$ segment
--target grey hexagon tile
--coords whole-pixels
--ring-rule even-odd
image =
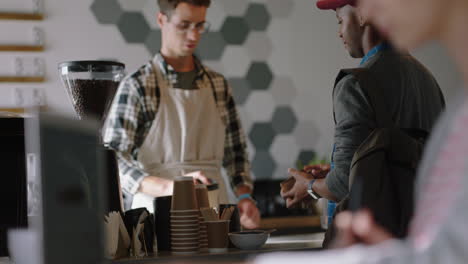
[[[197,48],[196,53],[202,60],[219,60],[224,52],[226,46],[226,42],[220,32],[208,32],[203,34],[201,38],[200,42]]]
[[[203,63],[204,66],[209,68],[211,70],[221,74],[225,75],[225,68],[224,64],[220,61],[212,61],[204,60]]]
[[[249,1],[247,0],[215,0],[218,1],[222,4],[226,14],[234,16],[242,16],[246,12],[248,5]]]
[[[227,46],[221,60],[224,64],[228,66],[225,73],[227,76],[234,77],[245,77],[246,74],[251,61],[245,50],[242,46]]]
[[[262,122],[260,123],[254,123],[254,124],[251,129],[249,134],[249,138],[252,142],[253,145],[257,151],[260,150],[268,150],[270,147],[274,139],[275,135],[275,133],[271,124],[272,123]]]
[[[294,137],[291,135],[277,135],[275,138],[273,143],[270,149],[271,154],[277,163],[286,164],[290,166],[294,167],[299,153],[299,147],[296,142]]]
[[[160,51],[161,45],[161,31],[158,29],[154,29],[149,33],[145,42],[146,49],[153,55]]]
[[[90,8],[99,23],[104,24],[116,24],[118,21],[123,12],[117,0],[110,0],[106,1],[98,0],[94,0]]]
[[[249,113],[247,112],[242,108],[238,108],[238,113],[243,130],[245,133],[251,130],[252,127],[254,122],[253,121],[251,118]]]
[[[250,58],[254,61],[267,61],[271,55],[273,49],[271,40],[266,33],[262,32],[251,32],[248,37],[244,46],[245,47]]]
[[[255,91],[250,94],[243,108],[250,114],[251,118],[255,121],[266,122],[271,120],[273,113],[275,107],[273,98],[271,94],[265,91]]]
[[[207,12],[207,16],[206,20],[210,23],[210,31],[215,32],[220,31],[224,21],[227,15],[224,9],[223,3],[220,3],[223,1],[212,1],[210,6]]]
[[[252,161],[254,159],[255,153],[255,146],[253,145],[251,140],[247,137],[247,150],[249,158],[249,161]],[[246,130],[244,131],[248,131],[250,130]]]
[[[299,145],[305,148],[311,149],[315,148],[320,136],[320,133],[318,128],[313,121],[300,121],[297,125],[293,133],[293,134],[298,145]]]
[[[247,100],[248,96],[250,95],[252,91],[248,82],[243,78],[234,77],[228,79],[228,82],[232,88],[232,90],[235,101],[237,105],[244,105]]]
[[[245,40],[246,40],[250,30],[244,18],[240,17],[233,17],[229,16],[225,20],[221,29],[222,34],[224,38],[228,44],[236,45],[240,45],[244,44]]]
[[[250,29],[257,31],[265,31],[267,28],[270,22],[271,18],[270,14],[264,4],[256,3],[251,3],[249,6],[245,15],[245,18]]]
[[[122,35],[126,42],[131,43],[145,43],[147,37],[150,31],[150,27],[144,17],[140,12],[124,12],[121,16],[118,22],[118,27]]]
[[[258,179],[271,179],[276,168],[276,164],[272,157],[268,151],[257,151],[254,158],[252,162],[252,169],[255,174],[257,180]]]
[[[290,16],[294,7],[294,0],[269,0],[267,6],[268,9],[273,18],[286,18]]]
[[[276,75],[272,83],[270,90],[277,105],[287,105],[292,104],[297,95],[297,89],[292,79],[288,77],[284,76],[280,76]]]
[[[314,160],[317,156],[316,152],[313,150],[301,150],[297,158],[297,161],[298,165],[299,163],[303,166],[307,165],[311,162],[310,161]]]
[[[159,12],[159,8],[156,0],[147,0],[145,5],[143,9],[142,8],[142,13],[146,20],[150,26],[150,27],[154,29],[159,28],[159,26],[157,23],[157,13]],[[128,0],[126,1],[130,1],[132,0]]]
[[[273,179],[284,179],[288,178],[288,169],[291,168],[296,168],[295,164],[294,163],[288,164],[278,163],[278,161],[275,162],[277,162],[277,165],[276,169],[273,174]],[[297,157],[297,154],[296,155]]]
[[[143,11],[146,5],[149,0],[117,0],[124,11]],[[101,0],[96,0],[99,1],[103,1]],[[150,0],[152,1],[154,0]]]
[[[297,124],[298,121],[296,116],[293,110],[288,106],[282,106],[277,108],[276,108],[273,114],[272,123],[273,127],[278,134],[287,134],[292,132]]]
[[[271,83],[273,78],[273,74],[267,64],[263,62],[255,62],[250,65],[247,75],[247,78],[250,83],[252,89],[255,90],[264,90],[268,89]]]

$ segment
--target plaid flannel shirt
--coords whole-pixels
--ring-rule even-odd
[[[153,60],[140,68],[134,73],[128,76],[121,82],[110,109],[103,130],[103,137],[105,144],[114,149],[117,153],[122,188],[125,193],[133,195],[138,191],[140,183],[148,173],[143,170],[141,165],[137,158],[139,150],[145,139],[155,118],[161,98],[160,92],[153,67],[159,67],[164,75],[172,85],[177,85],[177,72],[169,65],[165,61],[162,55],[158,53]],[[234,190],[242,183],[252,187],[252,180],[250,174],[250,165],[246,149],[246,141],[237,112],[231,89],[226,80],[221,74],[217,73],[202,65],[199,60],[195,59],[197,74],[194,84],[199,90],[204,83],[210,83],[214,87],[207,87],[212,90],[221,117],[226,127],[226,132],[223,165],[229,177]],[[203,82],[204,78],[209,78],[210,82]]]

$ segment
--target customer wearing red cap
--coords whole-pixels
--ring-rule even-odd
[[[359,68],[364,68],[379,84],[378,90],[386,100],[385,108],[389,111],[395,126],[401,128],[409,128],[430,131],[445,105],[443,96],[435,79],[429,71],[413,57],[407,53],[397,51],[390,46],[386,40],[368,21],[355,6],[356,0],[323,0],[317,2],[318,8],[326,10],[335,10],[339,26],[339,36],[351,57],[356,58],[362,58]],[[323,197],[333,201],[340,201],[348,194],[350,165],[354,154],[359,146],[378,125],[372,103],[354,75],[350,74],[339,78],[333,93],[333,104],[335,124],[334,143],[334,148],[332,156],[331,171],[325,167],[309,168],[305,171],[313,169],[312,173],[290,169],[288,174],[297,180],[292,190],[280,193],[285,198],[288,207],[292,207],[308,199],[313,198]]]
[[[408,237],[403,240],[394,239],[381,227],[374,222],[368,211],[353,213],[346,212],[338,215],[336,223],[340,231],[341,246],[353,246],[346,249],[332,250],[318,253],[273,254],[256,259],[255,264],[272,264],[289,262],[297,264],[308,263],[323,263],[332,264],[336,263],[411,264],[427,264],[446,263],[455,264],[468,262],[468,230],[466,226],[468,219],[466,204],[468,200],[468,141],[465,134],[468,129],[468,107],[467,90],[463,89],[457,97],[457,102],[450,106],[439,121],[433,132],[418,170],[418,179],[416,189],[416,209]],[[464,79],[465,86],[468,87],[468,37],[466,25],[468,24],[468,0],[361,0],[360,5],[379,29],[386,34],[399,49],[412,49],[432,40],[439,40],[446,48],[457,64]]]

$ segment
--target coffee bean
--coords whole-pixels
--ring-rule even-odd
[[[106,116],[119,84],[119,82],[108,80],[91,80],[77,79],[75,80],[70,80],[70,91],[75,109],[80,119],[92,117],[100,120],[104,120]]]

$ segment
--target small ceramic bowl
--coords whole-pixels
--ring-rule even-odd
[[[229,237],[232,243],[238,248],[242,250],[254,250],[259,248],[263,246],[266,242],[269,237],[270,233],[271,232],[261,231],[240,231],[242,232],[237,232],[229,233]]]

